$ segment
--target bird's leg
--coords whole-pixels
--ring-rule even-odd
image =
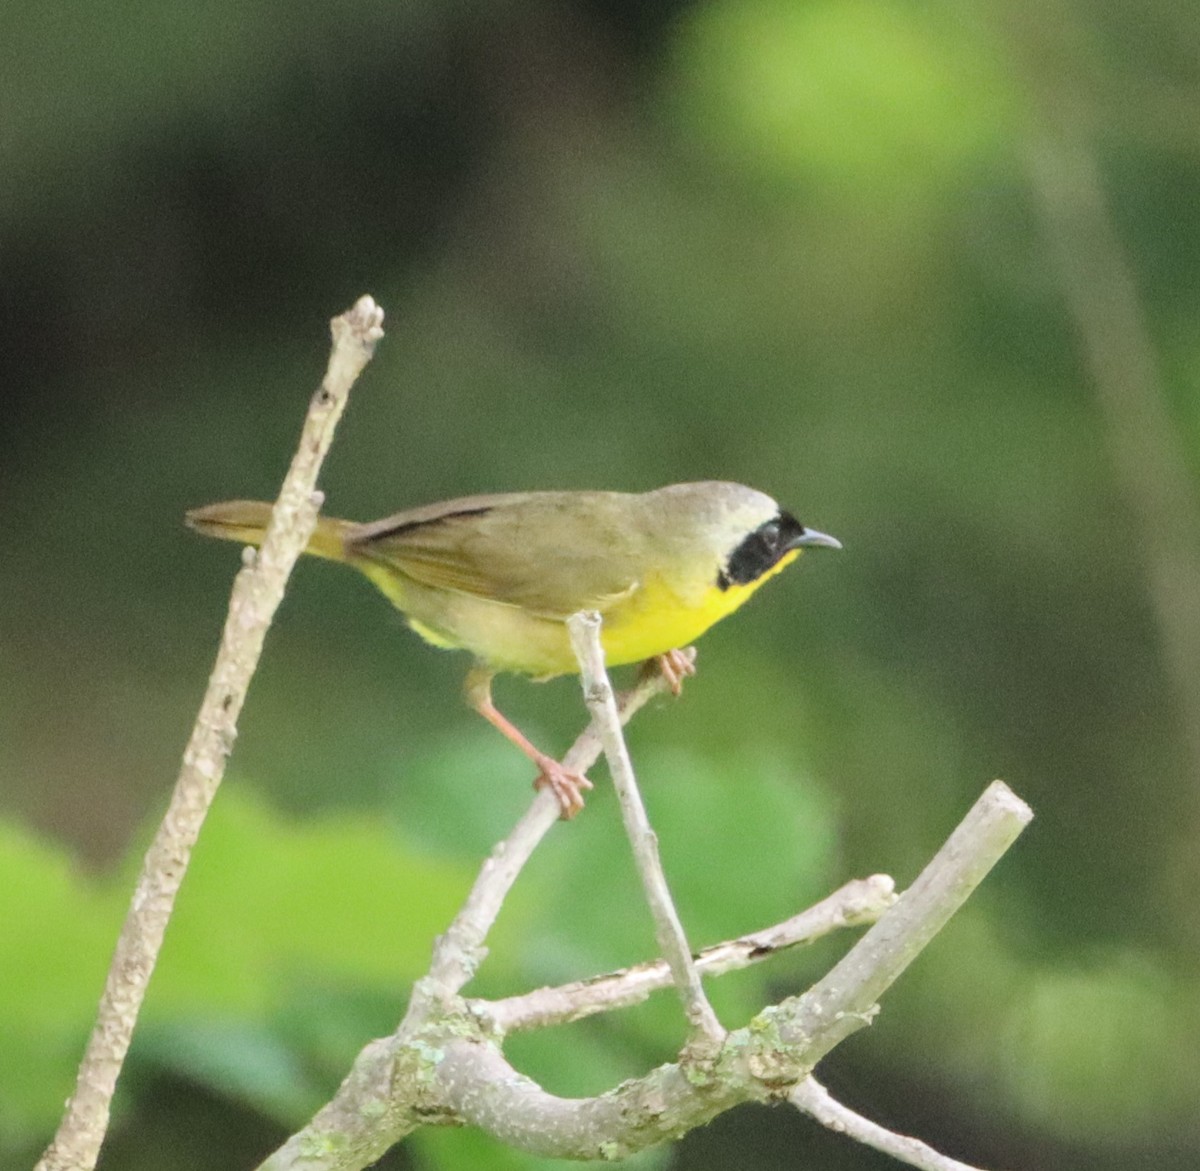
[[[643,678],[657,672],[662,675],[673,695],[677,697],[681,694],[683,679],[695,675],[694,652],[690,655],[686,650],[674,649],[649,659],[643,665],[642,672]]]
[[[534,783],[535,788],[549,787],[558,799],[563,820],[569,820],[584,807],[583,791],[592,789],[593,785],[584,774],[567,770],[560,762],[537,749],[494,705],[491,694],[492,671],[483,666],[477,666],[468,673],[464,689],[468,703],[533,761],[540,771]]]

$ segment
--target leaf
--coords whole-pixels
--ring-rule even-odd
[[[83,878],[65,853],[13,825],[0,821],[0,959],[0,1148],[49,1131],[56,1122],[76,1067],[97,1000],[121,913],[119,900]]]
[[[321,1076],[309,1076],[304,1040],[287,1027],[297,1004],[316,1017],[364,1018],[358,1038],[343,1034],[346,1059],[368,1040],[379,1015],[359,1014],[365,989],[387,998],[392,1024],[401,1016],[410,984],[428,965],[431,938],[446,927],[470,883],[470,869],[411,853],[377,817],[342,813],[298,823],[285,819],[247,788],[229,782],[211,811],[179,895],[129,1060],[170,1068],[287,1121],[297,1121],[345,1070],[317,1063]],[[121,874],[98,883],[75,872],[67,855],[12,826],[0,824],[0,930],[5,940],[0,959],[0,1145],[51,1130],[72,1084],[142,852],[135,848]],[[314,989],[322,990],[322,1005],[314,1005]]]
[[[840,195],[877,208],[923,195],[986,159],[1009,130],[1019,101],[1000,61],[966,21],[944,18],[936,10],[872,3],[822,3],[798,5],[782,0],[726,0],[699,8],[677,41],[681,106],[697,133],[751,175],[784,184],[816,179]]]
[[[470,871],[438,859],[414,857],[378,818],[342,812],[299,823],[286,821],[247,789],[231,788],[224,792],[211,814],[184,885],[147,1008],[156,1013],[199,1008],[205,1011],[253,1011],[281,1005],[296,980],[318,973],[396,992],[398,1002],[409,982],[427,968],[431,938],[445,928],[470,884]]]

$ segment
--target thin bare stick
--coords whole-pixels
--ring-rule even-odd
[[[811,1075],[792,1089],[788,1096],[790,1102],[826,1127],[923,1171],[982,1171],[978,1168],[941,1154],[920,1140],[892,1132],[853,1111],[832,1097]]]
[[[611,973],[495,1001],[472,1000],[468,1003],[474,1015],[499,1034],[569,1023],[595,1014],[640,1003],[656,991],[673,985],[670,967],[661,959]],[[703,976],[717,976],[764,961],[788,949],[808,944],[841,928],[871,924],[896,901],[893,880],[884,874],[852,881],[817,904],[772,927],[705,948],[696,957],[696,967]]]
[[[892,908],[875,923],[825,977],[799,998],[799,1011],[792,1014],[783,1032],[786,1040],[806,1045],[814,1063],[852,1032],[870,1022],[878,1008],[878,999],[965,901],[1033,817],[1032,810],[999,779],[990,784],[940,850]]]
[[[236,723],[268,629],[293,566],[312,534],[321,500],[315,482],[354,381],[370,359],[382,332],[382,312],[370,297],[363,297],[348,311],[331,322],[333,344],[325,378],[311,402],[302,435],[259,552],[248,551],[234,584],[221,644],[167,812],[146,855],[112,961],[93,1030],[78,1072],[76,1087],[55,1138],[37,1165],[37,1171],[90,1171],[96,1164],[108,1125],[112,1096],[190,855],[220,781],[236,735]]]
[[[507,838],[498,843],[485,861],[465,903],[448,929],[436,942],[432,966],[419,991],[441,1001],[455,994],[470,980],[484,953],[483,943],[510,890],[536,846],[561,817],[561,807],[550,788],[543,788]],[[621,724],[628,722],[652,697],[667,692],[666,681],[658,674],[642,679],[618,700],[618,718]],[[563,765],[572,772],[586,772],[603,751],[597,722],[593,720],[564,757]]]
[[[725,1033],[705,995],[687,940],[668,888],[659,857],[657,838],[649,824],[621,728],[613,692],[604,665],[604,654],[600,638],[601,618],[597,612],[580,612],[567,620],[572,648],[580,666],[585,701],[597,725],[648,905],[654,920],[659,948],[670,969],[690,1026],[692,1042],[710,1047],[722,1043]]]

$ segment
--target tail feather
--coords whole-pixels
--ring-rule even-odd
[[[272,505],[262,502],[234,500],[208,505],[188,511],[185,516],[186,524],[196,531],[211,537],[255,545],[260,544],[270,517]],[[320,517],[313,535],[305,551],[309,554],[336,561],[347,560],[346,545],[347,535],[357,527],[353,522],[324,517]]]

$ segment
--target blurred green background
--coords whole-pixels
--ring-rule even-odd
[[[1039,816],[981,892],[887,997],[881,1017],[821,1066],[828,1086],[856,1109],[985,1167],[1195,1168],[1200,1091],[1200,634],[1200,398],[1200,8],[1163,1],[932,3],[779,0],[206,4],[81,0],[5,7],[0,19],[0,426],[0,1165],[28,1166],[52,1130],[73,1077],[137,862],[166,800],[214,652],[237,554],[183,530],[185,508],[229,496],[269,496],[278,484],[326,353],[326,321],[368,290],[386,307],[388,336],[354,396],[323,478],[328,512],[362,520],[457,493],[543,487],[647,488],[676,480],[725,477],[756,485],[846,544],[844,555],[807,558],[701,643],[699,678],[637,719],[630,740],[686,926],[697,946],[770,923],[854,876],[887,870],[905,885],[992,776],[1004,776]],[[268,642],[227,779],[186,882],[124,1080],[104,1170],[249,1168],[328,1096],[360,1045],[391,1027],[480,858],[528,802],[529,767],[459,702],[463,660],[424,648],[368,584],[333,566],[302,564]],[[611,796],[602,782],[582,819],[556,829],[503,914],[478,990],[498,994],[609,969],[654,952]],[[512,1043],[513,1060],[560,1093],[591,1093],[671,1055],[681,1038],[674,1004],[654,1005]],[[645,1163],[683,1169],[893,1166],[785,1110],[741,1110]],[[712,987],[727,1025],[816,977],[846,946],[840,939]],[[575,685],[500,681],[499,702],[551,750],[564,748],[584,718]],[[539,1167],[468,1132],[419,1134],[381,1167]]]

